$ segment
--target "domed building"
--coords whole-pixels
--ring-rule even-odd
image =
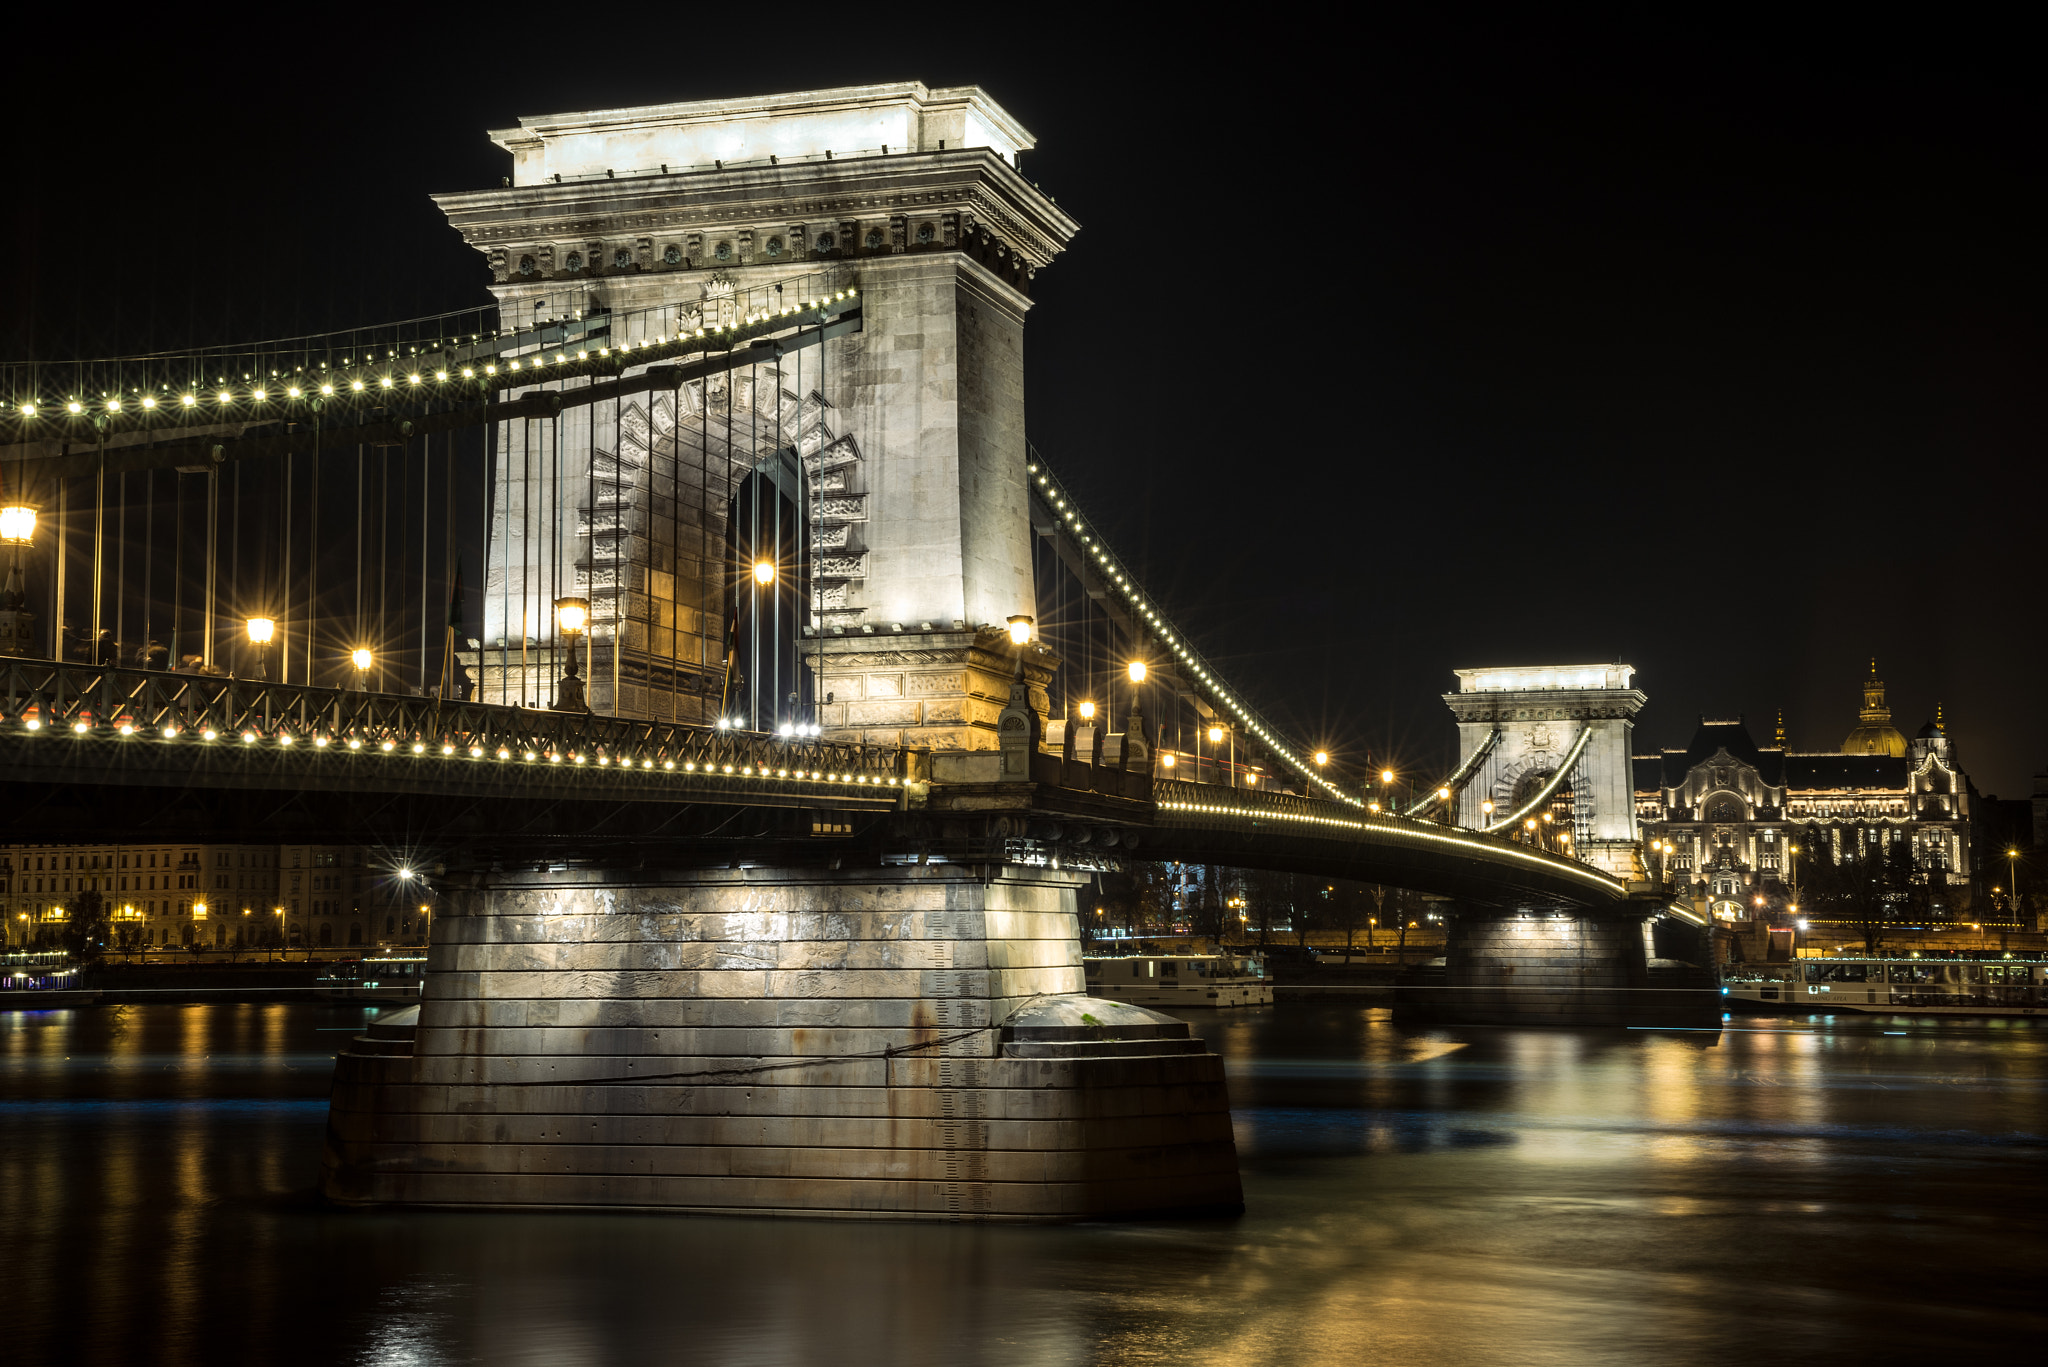
[[[1825,840],[1838,862],[1891,857],[1895,850],[1910,860],[1915,881],[1929,886],[1936,914],[1951,912],[1965,895],[1975,864],[1973,833],[1976,797],[1939,715],[1910,740],[1894,727],[1873,659],[1858,723],[1838,750],[1796,752],[1786,742],[1781,718],[1770,746],[1758,746],[1742,720],[1703,719],[1689,746],[1634,758],[1638,823],[1656,864],[1673,882],[1705,896],[1714,915],[1724,921],[1747,920],[1761,907],[1787,902],[1793,844]]]
[[[1887,755],[1894,758],[1903,758],[1907,754],[1908,742],[1901,732],[1891,725],[1891,714],[1885,702],[1885,685],[1877,675],[1876,660],[1871,661],[1870,674],[1863,687],[1864,702],[1858,726],[1850,732],[1840,748],[1842,754],[1865,755]],[[1936,724],[1928,723],[1930,729],[1922,732],[1929,735]]]

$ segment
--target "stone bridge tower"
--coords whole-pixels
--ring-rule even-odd
[[[702,723],[717,716],[725,650],[726,518],[736,484],[790,445],[799,448],[815,576],[801,625],[803,673],[822,671],[820,721],[837,737],[945,749],[993,749],[1015,652],[996,646],[1006,618],[1033,610],[1022,373],[1023,325],[1034,280],[1079,229],[1018,167],[1033,137],[978,87],[935,89],[912,82],[530,117],[490,136],[513,157],[505,187],[437,197],[452,223],[488,260],[506,329],[607,318],[608,343],[728,321],[830,290],[859,289],[861,331],[661,394],[616,413],[604,403],[572,421],[509,424],[500,438],[481,660],[485,699],[547,701],[553,676],[552,599],[580,593],[591,599],[589,702],[597,712]]]
[[[1628,883],[1642,881],[1631,758],[1633,719],[1647,700],[1632,684],[1633,666],[1616,664],[1458,669],[1459,691],[1443,695],[1459,726],[1461,767],[1486,747],[1491,747],[1457,797],[1456,823],[1479,830],[1510,815],[1570,761],[1569,783],[1578,855]]]

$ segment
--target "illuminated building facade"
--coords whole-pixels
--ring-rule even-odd
[[[1910,851],[1915,880],[1932,888],[1932,909],[1951,912],[1965,895],[1973,869],[1972,821],[1975,793],[1938,715],[1910,739],[1893,727],[1874,661],[1859,720],[1838,752],[1791,752],[1779,726],[1771,746],[1758,747],[1742,720],[1702,720],[1688,747],[1635,758],[1637,812],[1654,869],[1660,869],[1675,887],[1705,897],[1717,918],[1751,920],[1758,902],[1781,906],[1791,888],[1791,847],[1807,841],[1827,841],[1837,862],[1886,857],[1895,845]]]
[[[427,916],[393,871],[361,847],[302,844],[275,845],[154,843],[129,845],[20,844],[0,847],[0,906],[5,906],[6,946],[19,948],[60,939],[80,895],[97,891],[106,906],[108,949],[344,948],[423,940]]]

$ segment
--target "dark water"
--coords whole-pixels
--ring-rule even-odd
[[[2048,1030],[2036,1025],[1839,1018],[1736,1019],[1727,1033],[1406,1031],[1378,1010],[1282,1007],[1200,1022],[1229,1062],[1249,1212],[1240,1220],[1062,1228],[977,1228],[643,1216],[362,1213],[325,1209],[313,1194],[331,1051],[360,1009],[216,1004],[0,1015],[0,1361],[13,1362],[488,1364],[784,1363],[1873,1363],[1957,1361],[1988,1348],[2000,1359],[2037,1360],[2048,1326],[2040,1292],[2048,1262]]]

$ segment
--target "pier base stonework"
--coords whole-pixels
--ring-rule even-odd
[[[1469,1025],[1638,1026],[1697,1027],[1718,1023],[1722,1008],[1717,973],[1711,962],[1653,958],[1643,917],[1595,916],[1582,913],[1463,911],[1448,918],[1445,959],[1428,967],[1400,996],[1402,1017],[1420,1022]]]
[[[1011,867],[984,882],[959,865],[828,872],[750,869],[666,874],[573,873],[496,875],[437,917],[418,1023],[381,1022],[338,1058],[322,1177],[327,1196],[342,1203],[512,1207],[634,1207],[717,1213],[1046,1222],[1174,1210],[1238,1210],[1242,1201],[1221,1062],[1179,1022],[1150,1010],[1083,997],[1072,877]]]

